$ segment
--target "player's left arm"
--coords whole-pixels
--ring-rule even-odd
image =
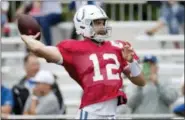
[[[137,60],[134,59],[134,56],[135,54],[132,47],[128,45],[126,45],[123,47],[122,54],[123,59],[125,59],[128,63],[127,67],[125,68],[123,72],[124,72],[124,73],[131,81],[133,83],[136,85],[140,86],[144,86],[146,83],[143,72],[142,72],[140,67],[137,61]]]
[[[139,63],[130,63],[133,64],[129,66],[133,67],[134,70],[130,70],[129,72],[124,72],[124,73],[129,79],[133,84],[140,86],[144,86],[146,84],[143,73],[142,74],[141,70],[136,70],[141,68],[137,68],[136,65],[137,64]],[[134,77],[133,73],[137,73],[136,77],[135,75]]]

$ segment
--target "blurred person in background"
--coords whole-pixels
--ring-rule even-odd
[[[1,28],[2,32],[1,30],[2,35],[7,37],[8,35],[9,37],[10,29],[7,25],[8,21],[7,13],[9,9],[9,2],[8,1],[4,1],[2,2],[1,3]]]
[[[3,85],[1,83],[1,113],[4,114],[11,114],[12,112],[13,107],[14,105],[14,101],[12,91],[8,88],[7,88]]]
[[[40,25],[41,26],[43,35],[45,42],[46,45],[52,45],[52,40],[51,27],[61,22],[62,20],[62,9],[61,2],[59,1],[44,1],[36,0],[38,1],[26,2],[24,3],[18,8],[17,13],[17,17],[19,14],[26,13],[27,13],[33,16],[35,16],[34,17]]]
[[[24,62],[24,67],[26,74],[20,81],[18,84],[21,85],[26,86],[24,87],[28,88],[28,89],[31,93],[33,86],[34,88],[34,82],[33,84],[32,79],[40,69],[40,64],[38,58],[38,57],[31,53],[29,53],[26,57],[25,55]]]
[[[53,74],[55,81],[53,85],[52,84],[52,89],[56,96],[58,101],[61,112],[60,110],[61,115],[62,114],[66,114],[67,112],[66,105],[65,105],[63,96],[61,91],[60,90],[59,86],[57,82],[58,76],[57,76],[54,74]]]
[[[181,87],[180,92],[180,94],[178,98],[174,103],[172,106],[172,109],[174,113],[181,116],[185,116],[185,110],[184,105],[185,107],[184,101],[185,93],[185,89],[184,84],[185,86],[184,79],[184,72],[181,78],[180,87],[181,85],[180,89]]]
[[[157,57],[152,55],[147,55],[144,57],[143,64],[143,72],[147,81],[146,86],[142,87],[136,86],[128,86],[128,104],[127,104],[131,109],[133,114],[155,114],[170,113],[170,105],[176,100],[178,96],[178,92],[177,91],[170,80],[159,80],[158,73]]]
[[[37,74],[40,69],[40,64],[38,58],[38,57],[31,53],[29,53],[29,54],[25,56],[24,61],[24,67],[26,74],[19,82],[19,83],[13,86],[13,93],[15,101],[15,105],[13,110],[15,114],[22,114],[24,106],[25,103],[29,95],[33,93],[32,92],[36,84],[35,83],[33,80],[34,76]],[[66,112],[64,103],[63,99],[62,94],[59,89],[58,84],[55,82],[52,87],[54,92],[58,99],[58,103],[60,104],[61,111],[62,109],[64,114]],[[57,79],[57,76],[54,75],[55,79]],[[18,91],[20,92],[17,92]]]
[[[70,4],[69,5],[69,9],[70,11],[74,11],[78,10],[81,6],[86,5],[94,5],[101,6],[102,4],[103,3],[98,0],[72,0]],[[76,30],[74,25],[73,27],[71,35],[71,38],[74,39],[78,39],[78,35],[76,34]]]
[[[44,114],[48,115],[49,114],[62,114],[59,112],[61,112],[58,101],[57,102],[57,97],[55,95],[52,90],[52,86],[54,83],[55,82],[53,74],[48,71],[44,71],[43,70],[39,71],[33,79],[33,80],[36,84],[36,86],[34,88],[32,93],[27,100],[25,106],[24,110],[24,114],[35,115]]]
[[[181,104],[175,107],[173,111],[174,113],[180,116],[181,116],[185,117],[185,104],[183,104],[185,103]]]
[[[168,28],[169,34],[176,35],[176,34],[180,34],[181,29],[183,32],[184,30],[184,19],[185,21],[184,17],[185,15],[184,10],[184,6],[179,4],[176,0],[169,0],[164,2],[163,3],[163,4],[161,8],[161,15],[159,20],[156,26],[155,27],[148,30],[145,32],[149,35],[152,35],[166,25]],[[175,49],[176,48],[180,48],[180,43],[178,42],[174,42]],[[162,48],[164,48],[165,42],[162,42]]]
[[[24,65],[25,73],[26,73],[24,77],[20,80],[18,84],[14,85],[12,89],[13,95],[15,102],[14,108],[13,109],[13,113],[16,114],[22,114],[25,103],[28,97],[32,92],[34,87],[35,87],[35,82],[32,81],[32,79],[40,69],[40,64],[38,60],[38,57],[31,53],[30,53],[26,55],[24,59]]]

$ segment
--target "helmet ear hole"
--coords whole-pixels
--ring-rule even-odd
[[[80,28],[85,29],[85,27],[84,26],[80,26]]]

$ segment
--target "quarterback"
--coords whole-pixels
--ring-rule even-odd
[[[105,39],[110,36],[111,31],[111,27],[107,23],[108,18],[104,10],[97,6],[93,5],[86,5],[78,9],[73,19],[77,34],[81,35],[85,38],[82,40],[74,40],[70,39],[62,40],[58,45],[54,46],[47,46],[40,42],[35,39],[39,34],[39,32],[36,36],[21,35],[21,37],[28,49],[38,56],[44,58],[49,62],[55,63],[63,66],[70,76],[72,78],[82,87],[83,91],[83,95],[81,99],[81,104],[79,110],[77,114],[76,119],[115,119],[117,105],[126,104],[127,100],[126,94],[121,90],[123,83],[123,73],[130,79],[133,84],[140,86],[145,86],[145,80],[137,61],[139,59],[132,47],[129,43],[123,40],[119,40],[109,41]]]

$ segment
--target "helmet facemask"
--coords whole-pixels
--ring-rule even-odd
[[[107,21],[107,19],[98,19],[97,20],[93,20],[91,22],[90,27],[91,39],[92,39],[98,42],[103,42],[106,38],[110,37],[111,33],[111,29],[112,30],[110,26],[108,26]],[[94,22],[98,20],[105,20],[104,21],[104,26],[102,27],[97,26],[99,25],[94,24],[96,23]]]

